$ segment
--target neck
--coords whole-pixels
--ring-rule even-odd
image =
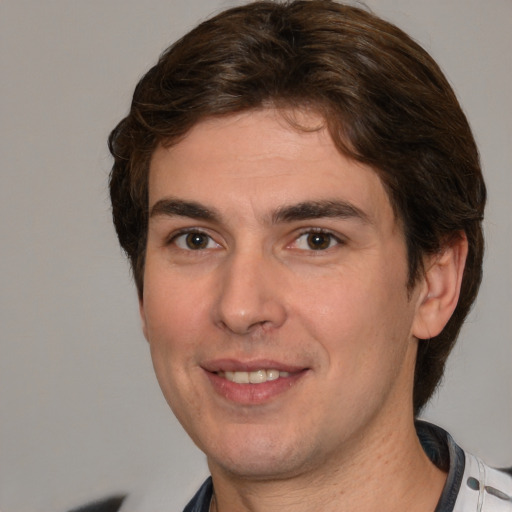
[[[374,432],[365,432],[356,448],[346,449],[341,457],[335,457],[316,469],[283,478],[275,478],[267,480],[254,480],[229,474],[220,467],[210,462],[215,491],[215,499],[211,512],[230,512],[234,510],[248,512],[304,512],[314,510],[326,512],[341,512],[357,510],[363,512],[391,512],[405,510],[412,512],[429,512],[434,510],[447,476],[432,464],[423,451],[416,434],[412,417],[407,422]]]

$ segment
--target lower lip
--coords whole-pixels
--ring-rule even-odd
[[[281,395],[297,384],[300,379],[304,377],[306,370],[291,374],[287,377],[281,377],[275,380],[257,384],[241,384],[230,381],[214,373],[206,371],[206,374],[215,391],[224,398],[230,401],[243,405],[253,405],[262,404],[269,401]]]

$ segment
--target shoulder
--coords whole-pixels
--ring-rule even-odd
[[[512,512],[512,468],[505,469],[501,470],[489,467],[482,460],[475,456],[465,452],[465,467],[460,489],[453,512],[481,511],[482,512]]]
[[[444,429],[424,421],[416,421],[416,427],[418,436],[426,454],[436,466],[448,473],[447,480],[435,512],[512,512],[512,468],[499,470],[489,466],[480,459],[462,449]]]
[[[210,476],[202,485],[195,495],[182,512],[205,512],[209,511],[210,507],[210,502],[212,497],[213,491],[213,484],[212,479]]]
[[[89,503],[89,504],[71,510],[68,512],[118,512],[126,496],[113,496],[108,498]]]

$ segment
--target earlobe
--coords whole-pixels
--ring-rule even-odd
[[[418,305],[413,325],[412,334],[419,339],[427,339],[435,337],[441,332],[455,310],[459,297],[468,248],[467,236],[462,232],[452,240],[438,253],[429,257],[425,264],[425,272],[422,280],[423,284],[418,301]]]

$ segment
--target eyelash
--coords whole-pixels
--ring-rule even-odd
[[[200,251],[208,248],[207,246],[212,242],[219,246],[219,244],[207,233],[199,229],[193,228],[181,229],[178,233],[175,233],[167,240],[166,245],[174,244],[180,249],[193,252]],[[294,239],[293,244],[298,245],[298,241],[303,237],[317,234],[329,237],[327,247],[312,247],[307,240],[306,242],[309,247],[307,248],[303,248],[297,247],[298,250],[317,252],[323,252],[333,247],[333,242],[337,245],[341,245],[345,243],[341,238],[330,231],[320,228],[309,228],[300,232]],[[188,235],[196,235],[207,238],[206,245],[202,247],[200,246],[194,248],[189,246],[187,248],[181,247],[177,244],[177,240],[181,237]]]
[[[309,249],[298,249],[301,250],[315,252],[323,252],[329,249],[334,245],[341,245],[346,244],[344,240],[330,231],[320,228],[307,228],[300,232],[294,239],[291,245],[295,244],[296,245],[299,240],[305,236],[318,234],[329,237],[328,246],[314,248],[309,245]],[[180,237],[188,235],[196,235],[208,238],[207,245],[212,242],[219,246],[221,246],[212,238],[213,237],[201,229],[193,228],[187,228],[171,235],[166,242],[166,245],[174,244],[180,249],[190,252],[200,251],[209,248],[207,247],[185,248],[179,246],[176,242]]]
[[[330,231],[325,229],[319,228],[309,228],[304,230],[295,238],[293,243],[297,244],[298,240],[303,237],[309,235],[314,235],[318,234],[328,236],[329,238],[329,243],[328,247],[324,248],[308,248],[313,252],[322,252],[327,250],[332,247],[332,242],[334,241],[336,245],[342,245],[346,242],[344,240]]]
[[[199,247],[195,249],[189,248],[187,249],[179,247],[176,242],[180,237],[188,235],[196,235],[205,237],[208,239],[208,243],[213,242],[217,245],[221,245],[214,241],[214,240],[209,234],[204,231],[200,229],[194,228],[186,228],[188,229],[183,229],[176,233],[172,234],[166,242],[166,245],[174,244],[179,248],[183,250],[188,251],[186,250],[193,252],[198,251],[205,248]]]

